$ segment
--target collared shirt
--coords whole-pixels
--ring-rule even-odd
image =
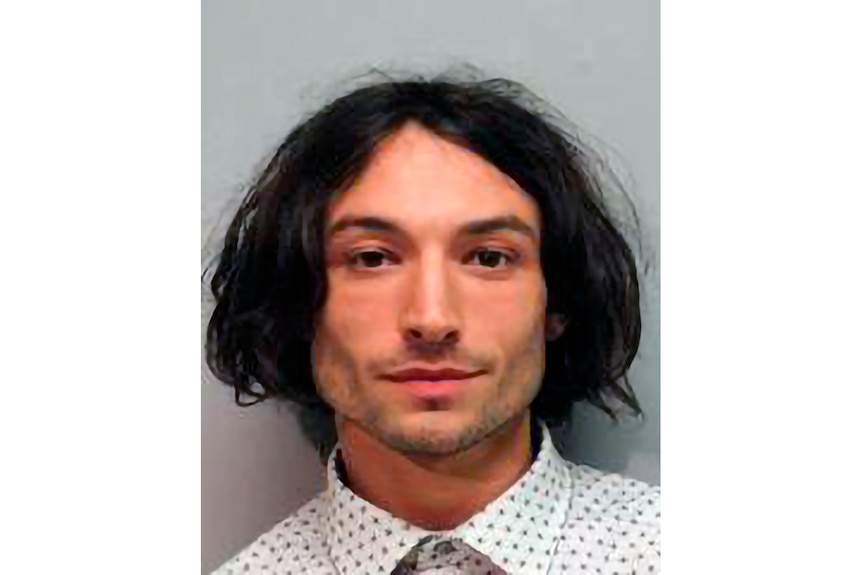
[[[528,472],[493,502],[460,526],[448,531],[430,532],[397,518],[355,495],[343,482],[338,471],[338,445],[327,463],[327,490],[301,508],[216,571],[214,575],[242,575],[247,573],[332,575],[427,574],[489,574],[552,575],[567,573],[592,573],[600,575],[658,573],[660,561],[660,488],[564,460],[553,445],[547,426],[541,425],[541,447]]]

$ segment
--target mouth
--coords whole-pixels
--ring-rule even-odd
[[[485,370],[471,371],[450,368],[442,369],[433,369],[413,368],[385,375],[383,379],[398,384],[396,388],[402,390],[421,400],[450,401],[456,396],[464,392],[474,380],[487,373]]]
[[[434,369],[412,368],[385,375],[383,378],[396,383],[435,383],[456,382],[469,380],[485,373],[483,370],[473,371],[468,371],[450,368],[442,369]]]

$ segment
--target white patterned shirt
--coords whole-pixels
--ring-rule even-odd
[[[218,569],[214,575],[242,575],[247,574],[294,575],[465,574],[556,575],[566,573],[586,573],[604,575],[659,573],[660,560],[660,488],[565,461],[554,447],[547,427],[542,423],[540,451],[526,474],[483,510],[453,530],[432,532],[412,525],[358,497],[341,481],[339,447],[334,449],[327,466],[327,489]]]

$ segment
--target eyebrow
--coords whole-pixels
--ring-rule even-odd
[[[515,215],[502,216],[471,221],[464,224],[458,228],[457,235],[481,235],[502,230],[507,230],[516,232],[526,236],[534,242],[538,242],[538,235],[534,228]],[[376,216],[347,216],[340,218],[326,230],[329,237],[352,228],[358,228],[363,230],[378,231],[404,236],[408,235],[405,230],[392,221]]]

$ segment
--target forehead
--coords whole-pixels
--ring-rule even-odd
[[[359,216],[372,215],[394,221],[406,229],[457,226],[468,220],[509,215],[518,217],[539,231],[540,215],[534,200],[511,179],[492,164],[477,154],[446,140],[411,122],[399,130],[379,146],[365,170],[352,185],[335,199],[329,209],[328,220],[332,222],[344,216]]]

